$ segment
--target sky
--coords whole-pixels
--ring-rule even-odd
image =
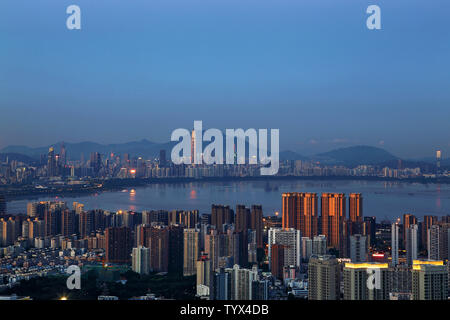
[[[11,145],[44,146],[58,141],[77,142],[119,143],[144,139],[166,143],[175,128],[192,128],[194,120],[203,120],[203,128],[257,128],[280,129],[280,148],[310,154],[336,148],[362,144],[382,147],[396,155],[407,158],[433,156],[437,148],[441,148],[445,159],[450,152],[450,1],[441,0],[180,0],[1,0],[0,8],[0,148]],[[381,30],[367,30],[367,7],[373,3],[381,7]],[[73,3],[81,8],[81,30],[68,30],[66,8]]]

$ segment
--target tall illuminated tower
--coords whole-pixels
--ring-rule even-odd
[[[436,153],[436,161],[437,173],[440,173],[441,164],[441,160],[442,154],[441,150],[437,150]]]
[[[191,164],[193,164],[195,163],[196,145],[196,137],[195,130],[192,130],[191,137]]]

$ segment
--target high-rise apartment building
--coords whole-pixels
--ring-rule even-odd
[[[132,270],[137,273],[142,274],[149,274],[150,272],[150,249],[145,247],[139,246],[140,247],[133,248],[132,251]]]
[[[335,256],[329,255],[312,255],[309,260],[308,267],[308,300],[340,300],[340,269],[339,264]]]
[[[183,228],[177,225],[169,226],[169,246],[168,250],[169,260],[169,272],[180,275],[183,274],[184,256],[184,235]]]
[[[226,224],[230,224],[234,223],[234,212],[229,206],[217,205],[212,205],[211,216],[211,225],[216,227],[215,228],[220,232],[224,231],[223,230],[223,225]]]
[[[350,258],[353,263],[357,263],[366,262],[368,261],[368,256],[367,237],[362,235],[357,234],[359,235],[354,235],[350,236]]]
[[[437,223],[439,221],[438,220],[437,216],[427,215],[425,215],[422,223],[421,234],[421,240],[422,248],[424,249],[428,249],[428,231],[431,227],[433,225]]]
[[[410,214],[404,214],[403,217],[403,239],[402,237],[403,243],[403,248],[407,249],[406,248],[406,243],[407,229],[411,226],[409,225],[414,225],[418,224],[417,218],[414,215]]]
[[[361,194],[359,193],[352,193],[350,194],[349,195],[349,217],[350,221],[355,222],[363,222],[363,198]]]
[[[292,266],[299,267],[301,260],[301,235],[300,231],[295,229],[291,229],[271,228],[268,232],[268,246],[269,266],[271,269],[272,253],[272,245],[276,244],[285,245],[284,252],[285,255],[284,260],[284,266]]]
[[[274,277],[278,279],[282,279],[283,277],[283,269],[285,265],[284,258],[285,258],[285,254],[284,249],[285,249],[285,245],[279,244],[273,244],[271,247],[271,272]]]
[[[346,206],[345,195],[338,193],[323,193],[321,197],[321,210],[322,232],[327,238],[328,246],[338,249],[340,248],[340,243],[342,236],[343,221],[345,220]]]
[[[69,236],[74,234],[75,232],[75,212],[71,210],[67,209],[62,210],[61,223],[61,234],[64,236]]]
[[[201,255],[196,263],[196,290],[197,296],[208,296],[210,295],[212,276],[211,262],[207,255]]]
[[[397,266],[399,263],[399,226],[398,222],[391,224],[391,257],[392,257],[391,261],[392,266]]]
[[[183,257],[184,261],[183,266],[183,276],[191,276],[196,274],[196,267],[197,261],[199,257],[200,251],[200,231],[197,229],[184,229],[184,252]]]
[[[418,256],[418,225],[416,224],[411,224],[406,230],[406,244],[405,248],[406,250],[407,264],[412,266],[413,260],[417,260]]]
[[[448,273],[447,266],[443,265],[443,261],[424,261],[416,260],[413,262],[412,273],[412,294],[414,300],[447,300],[448,294]]]
[[[131,229],[127,227],[110,227],[105,230],[106,252],[105,251],[106,258],[106,262],[111,263],[117,263],[121,264],[130,262],[131,258],[132,245],[133,241],[131,233]]]
[[[148,237],[146,239],[146,247],[150,249],[150,270],[158,272],[169,272],[169,231],[168,227],[164,226],[154,226],[149,229]]]
[[[303,236],[311,238],[319,234],[318,223],[318,201],[316,193],[297,193],[295,192],[291,193],[282,193],[282,228],[293,228],[301,231]]]
[[[433,260],[445,260],[449,258],[450,238],[450,223],[445,223],[439,222],[436,224],[432,225],[428,231],[428,259]]]
[[[262,249],[264,245],[263,240],[263,213],[262,206],[260,205],[252,205],[251,210],[251,219],[250,228],[255,231],[256,241],[256,245],[258,249]]]
[[[389,280],[388,263],[369,263],[346,263],[343,271],[344,293],[344,300],[389,300]]]
[[[253,300],[253,282],[259,280],[258,271],[256,267],[254,267],[251,269],[242,268],[238,265],[234,265],[232,270],[231,283],[231,300]]]

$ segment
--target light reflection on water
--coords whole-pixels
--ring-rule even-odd
[[[237,204],[262,204],[265,215],[271,215],[277,211],[281,211],[281,193],[297,191],[306,192],[340,192],[344,193],[359,192],[363,194],[364,200],[364,216],[375,216],[381,219],[387,218],[391,219],[401,216],[405,211],[421,216],[425,214],[442,215],[450,214],[450,185],[366,181],[301,180],[277,181],[265,182],[261,181],[221,182],[200,182],[169,184],[156,184],[138,188],[111,192],[105,192],[94,195],[84,195],[77,197],[58,197],[59,200],[67,201],[70,205],[74,200],[85,204],[86,209],[102,208],[107,210],[116,211],[121,209],[136,211],[159,209],[171,210],[176,209],[198,209],[203,213],[210,212],[211,204],[226,204],[234,207]],[[28,200],[8,201],[8,212],[15,213],[25,213]],[[56,199],[43,197],[33,199],[29,201]]]

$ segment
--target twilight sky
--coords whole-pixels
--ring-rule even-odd
[[[442,148],[445,158],[450,154],[450,1],[444,0],[106,0],[0,0],[0,148],[13,144],[40,146],[63,140],[68,142],[91,141],[102,143],[117,143],[146,138],[153,141],[166,142],[175,128],[192,128],[194,120],[203,120],[203,128],[280,128],[281,150],[290,149],[306,154],[357,144],[380,146],[402,157],[433,156],[436,148]],[[366,8],[371,4],[380,5],[382,12],[382,30],[372,32],[366,28]],[[66,30],[66,7],[72,4],[80,5],[82,12],[82,31]]]

